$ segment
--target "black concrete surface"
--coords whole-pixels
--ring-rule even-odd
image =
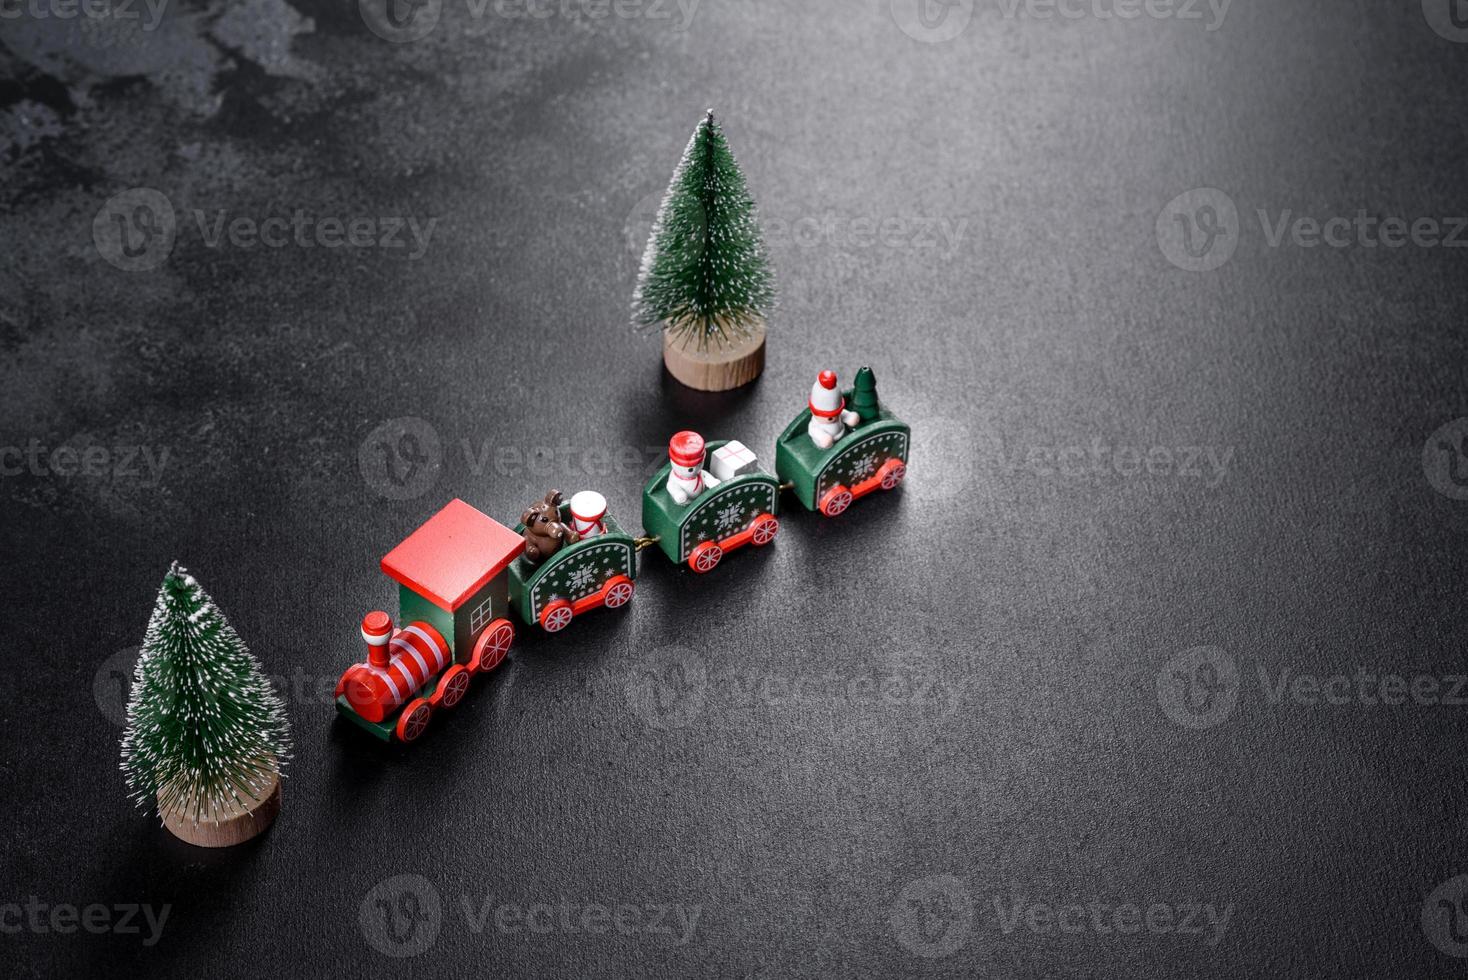
[[[5,646],[0,946],[7,974],[45,976],[1419,977],[1461,975],[1468,944],[1463,823],[1462,556],[1468,543],[1465,358],[1465,14],[1443,1],[1027,4],[879,0],[442,3],[396,8],[273,0],[72,8],[63,0],[6,0],[0,8],[0,438]],[[822,367],[849,375],[865,362],[916,435],[909,484],[832,522],[791,510],[776,546],[697,578],[649,550],[635,601],[549,638],[523,628],[511,661],[413,749],[384,748],[335,721],[328,688],[359,652],[358,617],[394,601],[376,560],[451,496],[509,522],[550,486],[600,489],[635,524],[641,483],[674,428],[742,439],[765,458]],[[190,850],[127,801],[116,757],[125,680],[162,574],[176,557],[196,573],[283,688],[296,740],[280,820],[264,839],[226,853]],[[706,106],[718,111],[760,204],[782,295],[763,380],[730,396],[696,396],[661,375],[656,342],[626,325],[641,243],[679,153]]]

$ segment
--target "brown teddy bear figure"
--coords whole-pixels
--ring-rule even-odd
[[[545,496],[543,500],[534,504],[524,512],[520,522],[524,524],[525,558],[530,565],[537,565],[555,554],[563,545],[577,543],[581,538],[576,532],[561,521],[559,510],[562,500],[562,492],[552,489]]]

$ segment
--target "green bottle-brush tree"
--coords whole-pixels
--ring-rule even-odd
[[[194,822],[215,821],[248,811],[272,785],[289,753],[289,735],[283,704],[261,671],[259,663],[196,580],[175,562],[163,580],[144,640],[129,698],[126,729],[122,742],[122,767],[133,796],[143,807],[156,800],[160,814]]]
[[[634,322],[646,326],[661,325],[680,345],[694,344],[698,350],[720,347],[737,338],[747,338],[772,309],[775,297],[774,280],[757,220],[756,207],[747,190],[745,180],[711,109],[696,129],[675,172],[656,219],[643,259],[633,303]]]

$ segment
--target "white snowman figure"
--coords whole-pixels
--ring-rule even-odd
[[[704,440],[698,433],[691,431],[680,431],[670,439],[669,447],[670,473],[666,486],[669,494],[680,507],[700,495],[705,489],[703,469],[706,449]]]
[[[822,371],[811,390],[809,404],[811,419],[808,428],[808,434],[816,446],[822,450],[829,449],[846,434],[847,428],[857,426],[861,420],[859,414],[845,409],[845,402],[837,387],[837,375],[831,371]]]

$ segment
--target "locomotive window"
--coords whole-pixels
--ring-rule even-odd
[[[490,597],[483,602],[472,611],[470,619],[471,635],[480,631],[493,617],[492,604],[494,598]]]

